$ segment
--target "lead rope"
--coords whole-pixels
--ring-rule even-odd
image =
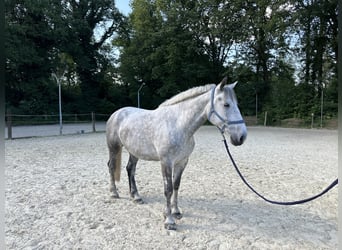
[[[302,204],[313,200],[325,194],[326,193],[336,185],[338,184],[338,178],[334,181],[324,190],[320,193],[316,195],[302,200],[287,202],[274,201],[267,198],[257,192],[246,180],[241,173],[234,160],[229,150],[228,145],[226,141],[226,139],[223,133],[221,131],[222,137],[223,135],[223,140],[226,150],[233,165],[238,174],[242,180],[247,186],[247,187],[252,191],[258,196],[267,202],[278,205],[293,205]]]

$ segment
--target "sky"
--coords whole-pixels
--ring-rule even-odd
[[[115,0],[115,4],[116,6],[119,10],[121,12],[125,15],[127,15],[131,10],[130,5],[129,7],[130,0]]]

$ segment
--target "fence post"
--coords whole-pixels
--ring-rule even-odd
[[[93,132],[96,132],[95,123],[95,113],[93,112],[91,113],[92,123],[92,128]]]
[[[12,110],[8,109],[7,114],[7,129],[8,139],[13,139],[12,136],[12,116],[11,111]]]
[[[265,127],[267,123],[267,110],[265,113],[264,124]]]

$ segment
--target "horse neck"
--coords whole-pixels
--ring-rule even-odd
[[[188,131],[188,134],[191,136],[205,123],[207,119],[207,115],[210,103],[210,95],[211,91],[209,91],[199,96],[189,100],[181,104],[179,104],[179,112],[181,113],[179,121],[179,125],[186,131]]]

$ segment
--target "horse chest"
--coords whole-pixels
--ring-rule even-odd
[[[166,158],[173,162],[177,162],[189,157],[189,156],[192,152],[195,144],[194,141],[193,137],[187,138],[182,137],[184,136],[174,135],[168,135],[170,136],[166,136],[163,140],[159,141],[157,146],[158,152],[160,159],[164,159]]]

